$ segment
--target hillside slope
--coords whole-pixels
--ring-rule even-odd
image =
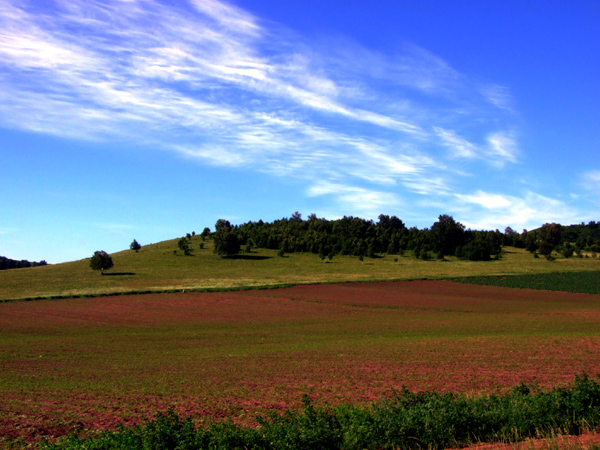
[[[178,239],[143,246],[139,252],[126,250],[112,254],[114,266],[104,277],[90,269],[89,259],[66,263],[0,272],[0,300],[138,292],[178,290],[219,289],[290,284],[354,281],[399,280],[422,278],[440,278],[479,275],[497,275],[589,270],[600,270],[600,260],[596,258],[581,258],[559,259],[551,263],[543,259],[535,259],[522,249],[506,248],[502,259],[498,261],[482,262],[461,261],[449,256],[444,260],[422,261],[414,258],[408,253],[404,256],[385,256],[374,258],[366,258],[363,263],[355,256],[338,256],[324,262],[316,255],[308,253],[287,254],[280,258],[275,250],[259,249],[230,258],[224,258],[214,254],[211,239],[204,242],[204,249],[200,249],[201,236],[193,236],[190,245],[194,252],[193,256],[184,256],[177,246]]]

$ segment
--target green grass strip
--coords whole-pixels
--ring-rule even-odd
[[[10,299],[0,299],[0,303],[20,302],[50,300],[81,298],[90,298],[150,294],[188,293],[193,292],[199,293],[226,292],[279,289],[305,285],[313,285],[311,286],[324,285],[359,283],[403,282],[412,281],[443,280],[448,278],[440,277],[421,277],[417,278],[410,278],[359,280],[345,280],[335,281],[284,283],[276,283],[272,284],[240,286],[196,288],[187,288],[143,290],[129,290],[109,292],[102,292],[83,294],[55,295],[48,296],[26,297]]]
[[[515,442],[528,438],[546,437],[558,434],[578,434],[583,431],[593,429],[600,424],[600,376],[595,380],[583,374],[577,377],[571,387],[556,387],[550,391],[534,392],[528,385],[520,384],[507,393],[472,397],[461,394],[429,392],[412,393],[405,389],[391,397],[366,406],[344,404],[337,406],[313,406],[306,395],[303,400],[304,406],[300,411],[287,410],[284,414],[273,413],[267,417],[258,418],[259,427],[239,426],[228,420],[196,427],[191,418],[182,418],[171,411],[141,425],[101,434],[87,439],[73,435],[53,443],[42,443],[41,448],[48,450],[108,450],[125,449],[138,450],[260,449],[264,450],[373,449],[439,449],[460,447],[479,442]]]
[[[466,277],[456,278],[451,280],[463,283],[482,285],[489,285],[513,288],[561,291],[576,293],[600,294],[600,271],[586,271],[584,272],[545,273],[521,275],[501,276],[486,276]]]
[[[17,298],[13,299],[0,299],[0,303],[20,301],[52,300],[56,299],[83,298],[125,295],[179,293],[184,292],[226,292],[246,290],[260,290],[286,288],[304,284],[314,285],[327,284],[363,283],[438,280],[445,279],[451,281],[469,284],[516,288],[561,291],[577,293],[600,294],[600,271],[583,271],[579,272],[557,272],[520,275],[489,276],[451,277],[422,277],[360,280],[347,280],[301,283],[280,283],[244,286],[235,286],[219,288],[203,288],[136,290],[128,290],[112,292],[102,292],[87,294],[59,295]]]

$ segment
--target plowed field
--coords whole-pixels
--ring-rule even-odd
[[[219,293],[180,293],[5,303],[0,305],[0,439],[35,440],[42,436],[55,436],[78,430],[115,427],[119,423],[138,422],[170,407],[183,414],[216,418],[227,416],[251,424],[256,413],[298,406],[305,392],[317,402],[369,402],[405,385],[413,390],[496,392],[523,381],[543,388],[572,382],[574,374],[584,371],[595,377],[600,371],[600,296],[470,285],[441,281],[360,283],[292,287],[284,289]]]

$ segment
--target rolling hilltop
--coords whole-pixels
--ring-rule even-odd
[[[291,253],[278,256],[278,250],[259,248],[230,257],[222,257],[214,253],[214,242],[211,238],[204,241],[197,234],[188,240],[193,255],[185,256],[178,245],[180,238],[144,246],[137,252],[128,249],[111,255],[115,266],[103,276],[91,269],[89,259],[66,263],[0,272],[0,300],[145,292],[160,292],[175,290],[225,289],[293,284],[355,281],[404,280],[420,278],[440,278],[482,275],[500,275],[567,271],[600,270],[600,258],[566,258],[559,256],[552,263],[543,258],[535,258],[523,248],[503,247],[502,259],[487,262],[462,260],[452,256],[428,260],[416,259],[410,250],[401,255],[378,254],[376,258],[365,258],[362,262],[357,255],[336,255],[330,260],[311,253]]]

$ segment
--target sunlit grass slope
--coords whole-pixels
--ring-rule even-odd
[[[280,258],[275,250],[257,249],[249,253],[241,253],[237,258],[223,258],[213,253],[212,241],[208,240],[204,243],[204,249],[200,249],[201,238],[195,235],[191,242],[194,256],[184,256],[177,246],[177,239],[144,246],[138,253],[128,250],[112,254],[114,267],[103,276],[90,268],[89,259],[48,266],[0,271],[0,300],[58,296],[91,295],[148,291],[207,289],[220,289],[291,284],[355,281],[400,280],[423,278],[439,278],[484,275],[499,275],[572,271],[600,270],[600,258],[559,258],[551,263],[543,258],[537,259],[523,250],[507,247],[501,261],[479,262],[462,261],[454,259],[423,261],[410,256],[385,256],[373,259],[367,258],[362,263],[357,257],[338,256],[324,262],[315,254],[287,254]]]

